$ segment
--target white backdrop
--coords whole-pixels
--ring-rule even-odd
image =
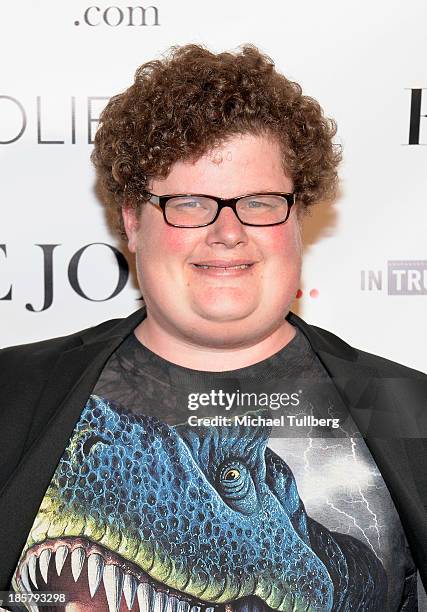
[[[138,292],[130,279],[117,296],[107,299],[114,291],[119,277],[114,247],[124,252],[124,246],[107,228],[104,213],[94,194],[94,173],[90,163],[90,134],[96,130],[96,119],[108,97],[130,86],[136,66],[163,53],[171,44],[202,43],[219,52],[250,41],[269,54],[288,78],[300,82],[305,93],[318,99],[328,115],[338,120],[337,140],[344,146],[344,162],[341,168],[343,193],[334,210],[317,209],[307,223],[302,295],[293,306],[307,321],[325,327],[356,346],[422,370],[427,370],[425,351],[427,323],[427,204],[427,39],[425,32],[427,5],[424,0],[363,2],[333,0],[293,2],[224,0],[208,3],[192,0],[154,0],[150,3],[95,0],[24,0],[3,2],[0,29],[1,72],[0,91],[0,347],[69,333],[112,317],[123,316],[138,308]]]

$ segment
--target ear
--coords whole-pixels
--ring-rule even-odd
[[[135,253],[137,244],[139,225],[139,218],[140,210],[135,210],[134,208],[124,205],[122,208],[122,216],[125,230],[128,240],[128,248],[131,253]]]

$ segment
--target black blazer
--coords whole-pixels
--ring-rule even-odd
[[[12,575],[42,499],[83,408],[108,358],[122,341],[147,314],[144,307],[125,319],[112,320],[73,335],[0,350],[0,591],[9,589]],[[417,371],[353,348],[331,333],[308,324],[291,312],[287,319],[305,334],[314,350],[329,373],[356,423],[361,431],[388,487],[399,514],[415,561],[427,590],[427,395],[427,376]]]

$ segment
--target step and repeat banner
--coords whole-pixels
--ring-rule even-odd
[[[427,370],[425,351],[427,336],[427,66],[427,3],[383,0],[374,3],[346,2],[235,1],[151,0],[147,3],[116,0],[26,0],[2,3],[0,89],[0,346],[25,343],[66,334],[134,311],[141,303],[126,245],[109,229],[103,208],[96,195],[94,171],[89,159],[99,116],[109,97],[130,86],[137,66],[160,55],[173,45],[200,42],[214,51],[231,50],[244,43],[253,43],[274,59],[279,71],[301,84],[304,93],[318,99],[327,114],[338,123],[337,141],[343,146],[341,195],[335,206],[313,208],[304,230],[305,255],[302,284],[292,309],[312,323],[331,330],[351,344],[422,370]]]

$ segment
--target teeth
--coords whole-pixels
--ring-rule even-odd
[[[178,606],[178,602],[177,598],[172,596],[168,596],[167,601],[166,608],[166,612],[177,612]]]
[[[146,583],[139,583],[137,590],[137,596],[140,612],[151,612],[151,605],[153,598],[154,594],[154,590]]]
[[[28,565],[26,562],[21,568],[20,572],[21,578],[22,583],[27,591],[32,591],[32,589],[30,586],[28,574]]]
[[[137,588],[137,596],[140,612],[201,612],[201,607],[195,606],[191,607],[188,602],[179,600],[176,596],[167,594],[166,592],[161,591],[157,591],[147,583],[140,583]],[[214,608],[209,608],[204,612],[214,612]]]
[[[187,602],[181,601],[179,601],[178,608],[178,612],[189,612],[190,606]]]
[[[118,566],[111,564],[107,564],[104,568],[103,577],[103,581],[108,602],[109,612],[119,612],[123,581],[123,575],[122,571]]]
[[[62,545],[57,548],[55,558],[55,562],[57,574],[58,576],[60,575],[67,556],[69,551],[67,546]]]
[[[35,587],[38,589],[38,586],[36,580],[36,572],[37,560],[36,555],[32,554],[28,562],[28,566],[30,577]]]
[[[87,559],[87,572],[90,595],[94,598],[102,579],[104,584],[108,605],[108,612],[119,612],[123,592],[128,611],[133,609],[136,594],[140,612],[216,612],[214,607],[191,606],[187,601],[180,600],[175,596],[162,591],[156,591],[150,584],[143,582],[138,584],[137,580],[132,574],[124,574],[120,568],[113,564],[106,564],[102,556],[97,553],[91,553]],[[28,561],[20,566],[20,583],[26,591],[32,592],[31,581],[38,590],[36,578],[37,559],[39,563],[40,574],[47,585],[49,564],[52,554],[52,549],[46,548],[41,551],[39,557],[31,555]],[[83,547],[76,547],[71,554],[71,570],[75,583],[79,579],[86,557]],[[55,555],[55,565],[58,576],[60,575],[69,552],[68,546],[62,545],[57,548]],[[31,612],[39,612],[38,607],[31,603],[30,608]],[[233,612],[231,606],[226,606],[226,612]]]
[[[89,557],[87,567],[89,588],[92,599],[95,594],[101,581],[103,575],[103,571],[105,563],[101,555],[96,553],[92,553]]]
[[[39,566],[42,577],[45,583],[47,584],[47,582],[48,568],[51,555],[51,550],[48,548],[42,551],[39,557]]]
[[[26,591],[33,592],[29,582],[28,569],[28,564],[26,563],[20,567],[20,582]],[[39,612],[39,607],[35,604],[27,604],[30,612]],[[5,610],[0,605],[0,611]]]
[[[246,264],[230,266],[217,266],[211,265],[195,264],[197,268],[198,267],[204,269],[209,269],[213,268],[218,269],[243,269],[247,268],[252,264]]]
[[[82,547],[78,547],[72,551],[71,558],[71,566],[72,574],[74,578],[75,582],[77,582],[81,572],[85,559],[85,553]]]
[[[165,593],[158,591],[160,592],[156,592],[155,596],[153,612],[164,612],[164,611],[166,607],[167,600],[167,596]]]
[[[137,582],[135,578],[129,574],[125,574],[124,578],[123,587],[123,591],[128,609],[131,610],[133,606],[134,601],[137,587]]]

